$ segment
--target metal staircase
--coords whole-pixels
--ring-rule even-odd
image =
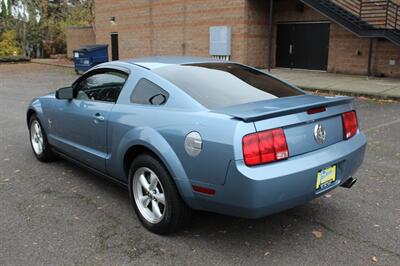
[[[399,46],[400,46],[400,5],[397,4],[390,0],[299,0],[306,5],[318,11],[355,34],[360,37],[377,38],[384,38]]]

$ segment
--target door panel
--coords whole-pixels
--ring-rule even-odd
[[[330,23],[297,23],[295,24],[278,24],[277,51],[277,66],[282,67],[306,69],[319,70],[326,70],[328,62],[329,42],[329,37]]]
[[[105,171],[105,160],[107,156],[107,121],[110,112],[114,104],[105,102],[92,101],[87,100],[74,99],[70,101],[58,101],[57,105],[57,109],[54,121],[55,136],[53,136],[56,147],[72,157],[101,171]]]
[[[74,99],[70,100],[58,100],[55,105],[56,109],[53,124],[55,133],[49,138],[54,146],[63,152],[80,161],[101,171],[105,172],[106,168],[106,161],[108,154],[107,132],[108,118],[110,113],[116,102],[128,76],[124,71],[106,68],[98,68],[90,71],[84,75],[73,84],[74,92]]]

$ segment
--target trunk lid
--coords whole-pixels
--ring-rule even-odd
[[[256,131],[261,131],[276,128],[283,128],[286,138],[289,150],[289,157],[298,155],[316,150],[336,143],[343,140],[343,127],[341,113],[354,109],[352,97],[327,97],[311,95],[302,95],[257,102],[227,107],[216,110],[213,112],[223,113],[246,122],[253,122],[255,126]],[[315,132],[319,124],[325,130],[325,139],[322,141],[317,137]],[[308,114],[307,111],[319,107],[325,107],[325,111],[320,112],[313,114]]]

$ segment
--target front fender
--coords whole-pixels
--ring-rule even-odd
[[[174,180],[180,194],[188,205],[194,208],[194,196],[189,179],[178,157],[172,148],[162,135],[154,129],[147,127],[137,127],[128,131],[119,142],[117,150],[116,163],[118,164],[117,169],[123,172],[124,166],[123,164],[125,155],[130,148],[139,145],[147,148],[157,155],[166,167]],[[113,140],[113,143],[116,143],[117,140]],[[120,172],[120,176],[125,173]]]
[[[41,102],[39,98],[34,98],[29,105],[26,112],[26,119],[27,125],[29,128],[29,124],[30,116],[33,114],[31,113],[35,113],[38,118],[42,123],[43,124],[44,122],[44,114]],[[44,125],[41,126],[45,127],[45,125]]]

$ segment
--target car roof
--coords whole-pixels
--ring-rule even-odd
[[[227,61],[222,61],[210,58],[204,57],[200,57],[178,56],[154,56],[152,57],[146,57],[123,60],[121,61],[124,62],[134,64],[151,70],[169,65],[178,65],[187,64],[202,63],[221,62],[225,62]]]

